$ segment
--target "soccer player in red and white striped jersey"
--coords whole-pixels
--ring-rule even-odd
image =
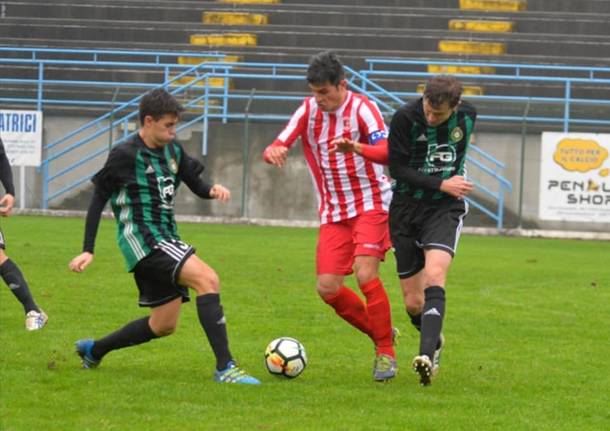
[[[376,348],[374,380],[385,381],[394,377],[397,370],[395,357],[389,300],[379,276],[379,265],[390,245],[387,220],[392,191],[388,178],[384,175],[382,163],[387,165],[387,130],[380,112],[376,105],[365,97],[349,90],[342,64],[334,53],[324,52],[312,57],[307,72],[307,79],[312,96],[305,99],[274,142],[265,149],[263,156],[266,162],[281,167],[285,164],[289,149],[299,137],[318,198],[320,222],[320,229],[317,250],[317,290],[322,299],[336,310],[337,314],[372,339]],[[352,290],[344,285],[344,277],[354,272],[366,303]]]

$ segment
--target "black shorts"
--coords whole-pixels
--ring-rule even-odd
[[[0,230],[0,249],[5,249],[5,242],[2,230],[1,231],[1,227]]]
[[[162,305],[180,297],[182,298],[182,302],[190,301],[188,288],[178,284],[178,279],[181,268],[189,257],[195,253],[195,249],[187,244],[180,241],[173,240],[160,242],[153,251],[137,263],[133,271],[135,280],[139,291],[139,307],[154,307]]]
[[[419,272],[425,265],[424,249],[438,249],[446,251],[453,257],[455,254],[464,219],[468,211],[468,205],[467,201],[450,198],[437,201],[422,201],[408,197],[395,195],[391,203],[389,217],[390,233],[396,259],[398,276],[402,279],[411,277]]]

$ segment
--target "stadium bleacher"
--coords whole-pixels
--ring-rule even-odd
[[[100,48],[157,49],[175,51],[214,50],[230,54],[235,61],[293,63],[305,63],[310,55],[323,49],[331,48],[340,52],[346,63],[356,69],[364,67],[364,58],[376,57],[463,61],[498,61],[508,63],[525,63],[610,66],[610,3],[599,0],[557,3],[551,0],[529,0],[522,10],[476,10],[460,8],[473,1],[413,1],[404,7],[404,2],[387,0],[376,2],[374,6],[365,1],[305,2],[300,1],[262,2],[178,1],[172,2],[129,0],[112,0],[53,3],[37,0],[6,1],[5,17],[0,22],[0,44],[17,44],[24,46]],[[465,79],[473,94],[562,97],[564,86],[557,84],[525,83],[519,86]],[[281,91],[302,91],[302,84],[264,81],[256,84],[257,88]],[[385,82],[389,90],[415,91],[421,78]],[[600,88],[580,86],[576,98],[599,94]],[[494,2],[516,4],[514,0],[486,0],[475,2],[487,7]],[[74,76],[84,73],[90,76],[91,71],[81,71],[75,66]],[[429,72],[456,71],[451,69],[429,68]],[[151,72],[150,82],[158,82],[159,75]],[[510,31],[500,31],[498,25],[510,25]],[[489,23],[484,28],[467,23]],[[480,73],[482,70],[460,71],[464,73]]]

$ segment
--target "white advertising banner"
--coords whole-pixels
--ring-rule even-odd
[[[610,134],[574,133],[565,133],[543,132],[542,137],[540,183],[539,218],[545,220],[590,222],[595,223],[599,222],[606,223],[610,222]]]
[[[0,110],[0,138],[2,139],[9,161],[12,166],[40,166],[41,162],[42,136],[42,111],[5,110]]]

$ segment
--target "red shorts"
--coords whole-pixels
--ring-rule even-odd
[[[348,275],[353,272],[354,257],[363,255],[376,257],[384,261],[386,251],[391,247],[388,224],[388,214],[380,210],[368,211],[350,219],[339,222],[324,224],[320,226],[316,260],[318,275],[323,274]]]

